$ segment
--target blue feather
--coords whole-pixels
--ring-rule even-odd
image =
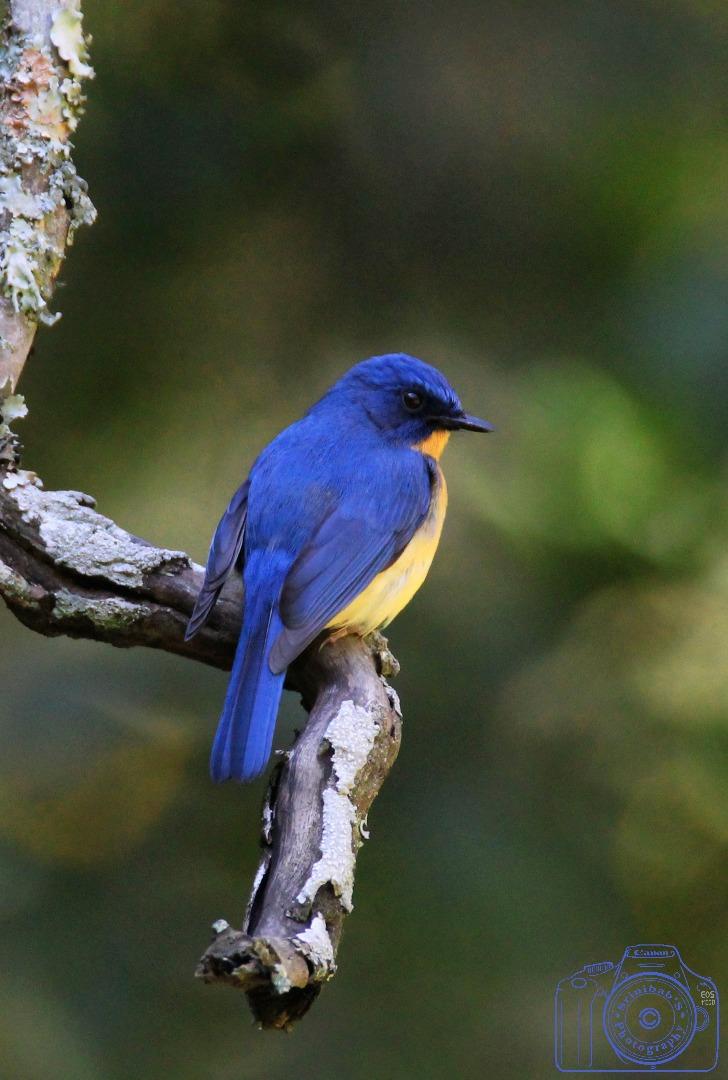
[[[246,480],[236,492],[217,527],[210,547],[204,581],[188,623],[184,640],[190,640],[207,621],[216,603],[223,586],[234,566],[241,557],[244,542],[248,494],[250,481]]]
[[[371,474],[369,489],[362,490],[361,481],[352,483],[350,492],[341,498],[337,507],[322,523],[299,553],[286,577],[280,605],[284,628],[275,641],[270,656],[272,671],[283,671],[326,626],[336,614],[344,609],[378,574],[392,563],[412,539],[428,513],[434,479],[429,464],[422,454],[406,448],[388,451],[388,457],[394,458],[396,469],[389,471],[378,465],[377,455],[370,454]]]
[[[255,553],[248,561],[245,574],[246,594],[242,632],[237,647],[226,696],[213,745],[210,762],[211,777],[218,783],[228,779],[244,781],[253,779],[263,771],[269,759],[279,703],[286,673],[273,674],[267,661],[271,643],[283,628],[278,608],[279,594],[287,563],[269,553]]]

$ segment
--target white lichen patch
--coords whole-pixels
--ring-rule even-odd
[[[10,175],[8,176],[0,176],[0,205],[13,216],[21,216],[28,219],[40,219],[53,204],[49,205],[49,200],[41,195],[34,194],[24,191],[19,175]]]
[[[0,424],[10,425],[15,420],[24,418],[28,415],[28,410],[23,396],[18,394],[13,394],[0,400]]]
[[[45,228],[45,219],[62,209],[69,212],[68,244],[72,242],[75,231],[80,225],[94,223],[96,212],[87,194],[84,182],[78,177],[72,163],[64,160],[52,173],[46,193],[35,195],[26,193],[17,174],[0,176],[0,211],[6,218],[7,224],[0,234],[0,279],[4,293],[11,301],[15,311],[33,315],[47,322],[54,318],[48,314],[44,286],[49,285],[53,266],[62,258],[62,253],[48,237]]]
[[[17,464],[19,445],[11,427],[12,423],[27,416],[28,410],[22,395],[10,393],[11,383],[7,378],[4,385],[0,387],[0,466],[3,470],[5,480],[7,477],[7,469],[9,465],[13,467]],[[2,379],[2,372],[0,372],[0,379]]]
[[[338,791],[349,793],[359,772],[366,762],[379,730],[379,725],[368,709],[355,705],[353,701],[347,700],[342,703],[336,715],[328,725],[325,736],[333,750],[333,770],[336,777],[336,786]]]
[[[272,965],[271,972],[271,982],[276,993],[279,994],[284,994],[291,990],[293,985],[283,964],[279,964]]]
[[[15,23],[9,23],[0,60],[0,77],[4,86],[0,132],[3,141],[0,179],[0,292],[11,302],[14,313],[50,324],[58,317],[49,313],[48,300],[64,254],[64,245],[71,242],[77,225],[94,221],[95,211],[71,162],[69,136],[75,129],[83,111],[84,97],[80,80],[92,76],[78,5],[74,2],[56,10],[49,36],[19,32]]]
[[[9,297],[16,312],[40,312],[46,305],[36,276],[39,268],[37,259],[33,257],[32,248],[28,243],[30,230],[26,222],[16,219],[6,231],[0,267],[5,283],[5,293]]]
[[[323,794],[321,857],[313,866],[309,877],[296,899],[299,904],[312,903],[320,887],[329,882],[347,912],[353,909],[353,891],[355,860],[352,829],[356,822],[356,811],[349,797],[333,788],[327,788]]]
[[[87,183],[78,174],[72,162],[64,161],[51,177],[49,188],[55,203],[60,199],[69,211],[70,217],[67,243],[69,247],[73,242],[75,231],[82,225],[91,225],[96,221],[97,211],[87,193],[88,189]]]
[[[325,738],[332,748],[332,775],[334,783],[323,792],[321,856],[312,869],[309,877],[297,898],[298,903],[312,903],[319,888],[329,882],[347,912],[352,910],[356,842],[354,832],[359,836],[357,810],[349,796],[358,775],[368,758],[379,730],[379,724],[370,710],[356,705],[350,700],[344,701],[326,729]]]
[[[61,590],[56,594],[53,615],[58,620],[85,618],[92,622],[99,630],[109,631],[127,629],[152,614],[150,609],[144,605],[133,603],[116,597],[98,598],[91,599],[73,594],[65,590]]]
[[[318,912],[308,928],[296,936],[297,947],[305,955],[312,965],[316,980],[325,980],[335,973],[336,967],[333,946],[323,916]]]
[[[28,411],[23,395],[11,394],[3,397],[3,390],[0,388],[0,444],[13,435],[9,427],[15,420],[22,419],[27,416]]]
[[[262,813],[262,828],[261,830],[263,842],[269,846],[272,842],[272,835],[274,820],[274,812],[271,795],[270,786],[267,792]]]
[[[77,123],[77,118],[71,113],[57,75],[49,77],[47,88],[38,88],[36,95],[27,101],[27,112],[30,128],[43,138],[50,138],[54,143],[63,141],[67,125],[72,131]]]
[[[94,70],[88,63],[89,58],[87,44],[82,25],[83,16],[80,10],[75,6],[68,8],[60,9],[56,14],[50,32],[51,40],[57,49],[60,55],[66,62],[72,75],[78,78],[93,78]]]
[[[80,502],[78,496],[70,492],[45,492],[34,486],[16,486],[14,497],[25,521],[37,527],[42,541],[52,560],[85,577],[99,577],[128,588],[142,588],[145,575],[155,571],[164,571],[168,564],[188,565],[187,556],[182,552],[159,548],[140,543],[110,520]]]
[[[10,491],[19,487],[34,486],[42,489],[42,483],[36,473],[31,470],[20,469],[9,473],[3,478],[3,489]]]

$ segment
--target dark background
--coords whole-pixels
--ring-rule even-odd
[[[452,509],[428,584],[391,630],[406,721],[402,756],[373,810],[336,979],[292,1037],[254,1030],[242,997],[191,980],[214,917],[240,920],[255,862],[261,785],[213,787],[206,763],[226,675],[166,655],[35,636],[0,612],[0,799],[0,1072],[4,1080],[177,1080],[312,1077],[551,1077],[552,997],[556,981],[587,962],[618,958],[628,943],[673,941],[693,968],[728,984],[728,736],[728,581],[726,481],[727,6],[715,0],[411,4],[190,0],[86,1],[96,75],[75,156],[100,214],[97,226],[78,235],[55,300],[63,321],[41,333],[21,384],[31,412],[22,426],[26,462],[51,486],[89,490],[124,527],[203,560],[214,523],[258,450],[356,359],[390,350],[412,351],[450,375],[469,409],[496,424],[496,436],[455,438],[445,457]],[[291,697],[278,730],[285,746],[299,709]]]

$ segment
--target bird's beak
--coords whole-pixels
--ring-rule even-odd
[[[461,413],[436,418],[436,423],[445,428],[451,430],[467,430],[486,433],[494,430],[493,425],[486,421],[465,413]]]

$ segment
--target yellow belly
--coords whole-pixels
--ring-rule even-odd
[[[385,626],[406,606],[424,582],[435,554],[442,530],[447,506],[447,489],[443,473],[439,469],[439,479],[427,517],[413,538],[394,563],[375,577],[369,585],[327,625],[331,628],[347,630],[363,635]]]

